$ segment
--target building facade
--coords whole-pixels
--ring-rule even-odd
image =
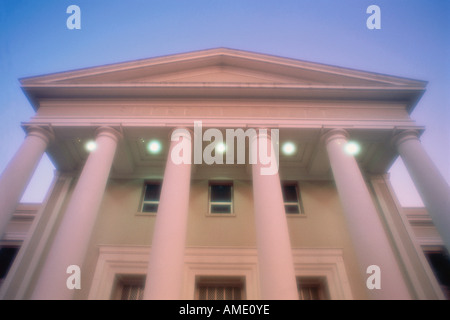
[[[419,139],[424,129],[411,119],[410,114],[425,90],[425,82],[242,51],[219,48],[21,79],[22,88],[36,111],[35,116],[22,125],[28,136],[0,178],[0,229],[3,247],[21,247],[8,253],[12,262],[0,288],[1,299],[402,299],[445,299],[445,288],[426,256],[428,251],[442,255],[450,246],[450,188],[423,149]],[[426,210],[402,209],[392,190],[387,172],[398,155],[404,161],[426,206]],[[56,166],[54,181],[44,202],[37,206],[17,204],[44,151]]]

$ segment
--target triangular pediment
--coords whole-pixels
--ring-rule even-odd
[[[35,109],[39,108],[41,99],[114,99],[118,98],[153,99],[214,99],[218,98],[247,99],[289,99],[368,100],[401,101],[406,103],[408,110],[412,110],[425,90],[426,82],[297,60],[269,55],[229,49],[219,48],[108,65],[21,79],[22,87]]]
[[[242,68],[238,68],[229,66],[211,66],[190,70],[185,70],[178,72],[169,73],[165,74],[151,75],[144,77],[125,80],[124,82],[131,83],[287,83],[297,83],[310,84],[313,82],[307,80],[270,73]]]
[[[31,85],[54,85],[71,84],[76,85],[115,84],[190,83],[227,83],[278,84],[336,86],[412,86],[424,83],[418,81],[366,72],[291,59],[243,51],[219,48],[201,51],[115,64],[23,79],[21,81],[24,86]]]

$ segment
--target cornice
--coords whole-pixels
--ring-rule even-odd
[[[20,79],[22,88],[36,109],[39,109],[39,101],[44,98],[51,99],[93,97],[166,97],[191,97],[206,98],[210,97],[263,98],[321,99],[325,98],[344,99],[361,99],[391,101],[407,101],[411,110],[424,93],[427,82],[333,66],[264,54],[224,48],[217,48],[108,65]],[[152,81],[152,76],[218,66],[235,68],[248,72],[263,72],[269,76],[273,75],[274,83],[244,82],[170,82]],[[280,75],[290,79],[280,83],[276,82]],[[142,83],[138,79],[149,78],[148,82]]]

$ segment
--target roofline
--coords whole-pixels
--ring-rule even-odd
[[[338,75],[344,75],[349,76],[349,72],[355,77],[362,79],[376,80],[390,82],[403,82],[418,86],[426,87],[428,81],[419,80],[373,72],[338,66],[279,56],[271,54],[259,53],[250,51],[233,49],[224,47],[218,47],[181,53],[171,54],[116,63],[102,65],[46,74],[42,75],[19,78],[20,83],[24,85],[31,82],[37,82],[60,81],[62,75],[64,80],[84,76],[97,75],[105,72],[109,72],[129,70],[165,63],[172,63],[216,56],[225,56],[250,59],[261,62],[268,62],[295,68],[304,68],[314,71],[326,72]]]
[[[84,93],[88,92],[89,96],[96,97],[92,92],[98,89],[97,97],[103,97],[107,94],[118,95],[125,95],[127,90],[136,92],[143,89],[171,90],[176,95],[181,97],[186,89],[193,90],[186,95],[201,97],[201,93],[210,93],[214,90],[219,91],[226,96],[231,94],[230,90],[238,90],[241,97],[257,97],[256,94],[269,95],[280,98],[283,91],[295,98],[302,98],[306,96],[305,90],[324,93],[331,98],[332,91],[342,90],[349,94],[357,92],[359,94],[366,91],[368,98],[375,99],[374,93],[389,93],[395,101],[402,99],[408,103],[408,112],[411,113],[425,91],[428,82],[346,68],[265,54],[221,47],[215,48],[167,55],[99,66],[19,79],[22,89],[36,111],[39,107],[39,99],[60,97],[65,92],[79,97]],[[284,84],[278,83],[269,84],[253,83],[151,83],[108,83],[100,82],[82,83],[85,78],[123,72],[129,76],[135,70],[149,68],[155,72],[173,72],[174,67],[179,68],[206,67],[213,65],[227,65],[259,70],[265,70],[290,76],[295,78],[302,72],[309,72],[321,76],[321,74],[373,82],[374,86],[330,85],[305,85],[293,83]],[[64,83],[77,79],[80,84]],[[398,92],[397,98],[392,94]],[[343,92],[337,96],[344,96]]]

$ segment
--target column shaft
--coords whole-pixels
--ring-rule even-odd
[[[165,169],[160,198],[154,229],[144,295],[144,299],[167,300],[180,300],[183,283],[183,271],[189,201],[191,170],[191,135],[187,129],[178,129],[173,132]],[[174,159],[179,157],[181,150],[189,154],[184,157],[189,161],[180,163]]]
[[[250,141],[251,145],[251,152],[256,155],[255,151],[265,144],[270,148],[269,163],[265,165],[261,163],[259,157],[252,166],[253,191],[256,232],[261,291],[261,298],[270,300],[291,299],[298,299],[298,294],[289,234],[278,170],[269,174],[264,174],[265,170],[279,160],[275,158],[275,152],[270,139],[267,135],[260,133],[257,138]]]
[[[450,187],[433,162],[426,152],[421,143],[416,132],[411,131],[407,131],[397,136],[395,140],[396,147],[426,207],[428,212],[431,217],[447,248],[450,252]]]
[[[360,265],[362,277],[365,281],[371,275],[366,273],[369,266],[375,265],[380,267],[381,275],[381,289],[366,289],[370,299],[409,299],[410,295],[392,248],[368,189],[356,161],[352,155],[346,153],[345,148],[347,141],[347,136],[344,130],[333,130],[326,135],[326,145],[333,174],[344,212],[353,245]]]
[[[0,238],[4,233],[9,222],[28,184],[32,177],[34,172],[52,137],[51,133],[41,128],[33,127],[28,130],[27,136],[19,149],[9,163],[0,177]]]
[[[71,274],[67,272],[67,268],[72,265],[81,267],[86,254],[91,234],[103,196],[117,146],[119,133],[111,128],[103,127],[98,129],[96,139],[96,149],[90,153],[74,190],[67,208],[54,239],[33,293],[32,299],[73,299],[74,289],[68,289],[66,282]]]

